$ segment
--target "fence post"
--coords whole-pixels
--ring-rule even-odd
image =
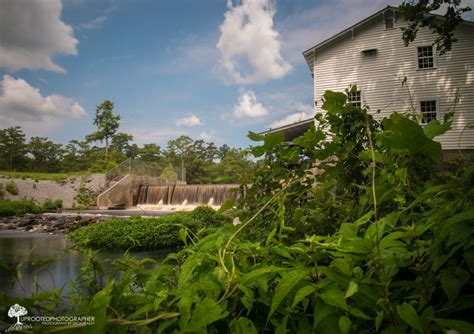
[[[131,158],[129,158],[129,170],[128,174],[131,174]]]

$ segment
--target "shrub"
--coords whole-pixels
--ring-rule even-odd
[[[109,160],[99,159],[101,160],[98,160],[92,164],[88,171],[91,173],[102,173],[106,172],[111,169],[117,166],[118,165],[114,162]]]
[[[19,190],[18,187],[14,181],[9,181],[5,186],[6,191],[13,195],[17,195],[19,194]]]
[[[144,248],[148,249],[177,246],[183,244],[180,233],[180,228],[184,228],[196,234],[200,229],[205,228],[216,227],[226,222],[229,222],[229,218],[223,217],[210,208],[202,207],[198,207],[194,211],[188,212],[179,212],[166,215],[156,218],[143,218],[135,216],[126,219],[116,218],[96,224],[80,228],[70,234],[70,238],[79,243],[101,248],[120,248],[124,249],[133,248]]]
[[[0,200],[3,200],[5,195],[4,188],[3,184],[0,184]]]
[[[9,200],[0,200],[0,217],[14,216],[18,215],[22,215],[28,213],[39,213],[43,210],[31,200],[21,200],[17,201]]]
[[[79,190],[79,194],[74,197],[75,200],[80,206],[85,207],[95,206],[97,202],[97,194],[91,191],[87,188],[83,186],[81,186]]]
[[[53,211],[62,208],[62,200],[58,199],[54,201],[50,200],[51,199],[46,199],[42,206],[43,210],[48,211]]]

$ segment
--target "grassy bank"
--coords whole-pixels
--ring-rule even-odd
[[[0,217],[18,216],[30,213],[35,214],[41,213],[47,211],[56,210],[62,208],[62,201],[60,200],[53,201],[49,200],[46,200],[43,205],[37,205],[34,201],[30,200],[17,200],[19,201],[11,200],[0,200]]]
[[[229,222],[229,218],[218,214],[210,208],[202,206],[190,212],[179,212],[167,215],[157,218],[150,218],[132,217],[128,219],[116,218],[97,224],[80,228],[69,235],[75,242],[93,247],[102,248],[115,248],[128,249],[132,248],[149,249],[153,249],[180,245],[183,244],[182,237],[184,232],[179,232],[184,228],[191,236],[204,227],[216,227],[221,225],[226,222]]]
[[[44,180],[58,182],[63,182],[69,177],[84,175],[86,173],[51,173],[31,172],[27,172],[5,171],[0,171],[0,177],[16,178],[23,179]]]

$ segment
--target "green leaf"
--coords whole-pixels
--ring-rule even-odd
[[[330,287],[321,292],[320,296],[323,301],[329,305],[348,311],[348,307],[345,300],[345,295],[342,291],[335,287]]]
[[[351,323],[350,319],[346,316],[341,316],[339,320],[339,328],[342,334],[348,334],[350,329]]]
[[[191,319],[184,329],[182,328],[183,331],[196,331],[206,329],[207,325],[211,324],[216,321],[223,318],[227,317],[228,313],[227,311],[222,311],[220,307],[216,302],[216,301],[208,297],[207,296],[204,300],[197,302],[193,313]]]
[[[263,146],[254,146],[256,147],[251,147],[251,151],[253,156],[257,158],[265,154],[266,150],[267,149]]]
[[[470,323],[465,321],[448,319],[433,318],[434,321],[445,329],[448,330],[453,329],[457,331],[461,334],[470,334],[474,333],[474,325]]]
[[[303,270],[293,270],[283,274],[281,279],[276,286],[274,295],[272,301],[271,307],[267,319],[267,323],[272,315],[276,310],[285,298],[303,278],[307,275],[307,271]]]
[[[374,211],[370,211],[364,215],[358,219],[358,220],[354,222],[354,225],[358,227],[365,224],[370,221],[370,220],[374,214]]]
[[[187,233],[185,229],[186,228],[181,228],[179,231],[179,235],[181,240],[182,240],[185,245],[187,245]]]
[[[376,331],[378,332],[383,320],[385,313],[384,315],[384,311],[380,311],[378,312],[377,313],[377,317],[376,315],[375,321]]]
[[[407,149],[413,154],[422,154],[434,158],[438,158],[441,153],[441,144],[432,140],[432,139],[426,136],[421,126],[408,118],[397,113],[393,113],[390,118],[384,119],[382,123],[385,131],[383,133],[381,137],[382,141],[386,146],[398,149]]]
[[[264,136],[261,135],[253,132],[251,131],[250,130],[247,136],[250,140],[255,141],[262,141],[264,140]]]
[[[402,304],[404,305],[397,305],[397,312],[401,319],[405,321],[407,324],[421,333],[423,333],[423,331],[420,319],[418,315],[412,305],[407,303]]]
[[[358,292],[358,284],[353,280],[352,279],[349,283],[349,285],[345,295],[345,299],[349,298],[357,292]]]
[[[271,148],[283,142],[285,138],[285,133],[281,131],[281,132],[270,133],[265,135],[264,138],[264,147],[269,148]]]
[[[469,280],[470,275],[467,271],[460,268],[455,268],[442,271],[440,275],[441,286],[448,298],[450,305],[454,303],[458,297],[460,292],[463,287]]]
[[[291,309],[292,309],[305,298],[316,291],[316,289],[314,286],[308,285],[299,289],[299,290],[295,296]]]
[[[431,139],[437,136],[441,135],[445,133],[449,130],[451,129],[451,122],[447,122],[441,123],[437,120],[433,120],[426,125],[424,126],[423,130],[426,136]]]
[[[228,199],[223,203],[217,212],[218,214],[222,214],[231,209],[234,205],[234,200],[230,199]]]
[[[301,146],[305,149],[309,151],[315,148],[318,143],[324,139],[325,139],[325,134],[320,130],[316,130],[314,124],[311,124],[309,128],[302,136],[298,137],[293,140],[294,143]]]
[[[231,333],[236,334],[257,334],[257,330],[254,325],[252,321],[247,318],[243,317],[238,317],[240,318],[235,319],[230,322],[230,327]]]
[[[253,282],[254,281],[261,276],[271,274],[272,276],[279,272],[285,271],[286,269],[284,268],[272,266],[267,266],[269,267],[265,267],[257,269],[256,269],[248,273],[241,277],[240,284],[244,285],[249,282]]]

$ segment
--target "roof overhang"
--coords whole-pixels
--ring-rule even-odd
[[[285,137],[285,141],[289,142],[298,137],[308,130],[312,123],[314,125],[314,117],[309,119],[304,120],[276,128],[267,130],[258,134],[265,136],[264,135],[272,133],[280,132],[284,132]]]

